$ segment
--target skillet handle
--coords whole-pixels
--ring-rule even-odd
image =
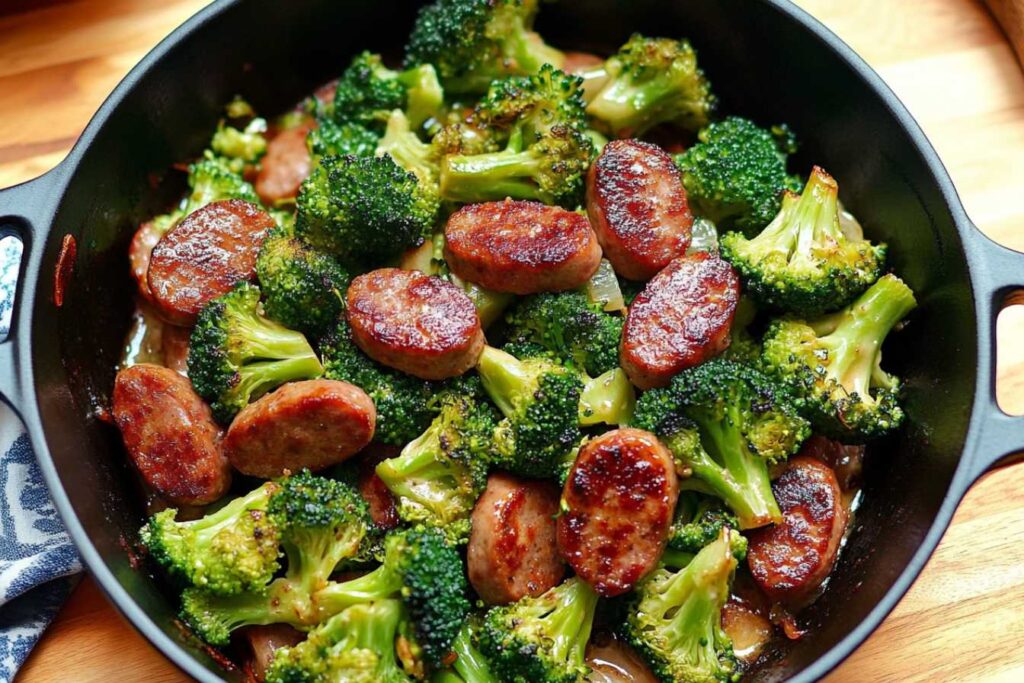
[[[29,275],[37,272],[45,235],[53,212],[61,174],[57,168],[43,176],[10,188],[0,190],[0,399],[20,414],[22,399],[23,379],[26,375],[18,349],[28,337],[28,310],[35,293],[26,289],[26,283],[35,280]]]
[[[973,280],[976,284],[975,294],[979,317],[979,354],[980,362],[974,412],[974,442],[970,452],[970,482],[996,466],[1024,456],[1024,416],[1010,416],[1000,409],[996,400],[996,324],[999,313],[1013,293],[1024,291],[1024,254],[1005,247],[993,241],[976,229],[975,238],[968,241],[968,261]]]

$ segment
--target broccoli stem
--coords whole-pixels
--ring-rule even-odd
[[[484,389],[506,418],[515,415],[517,402],[523,394],[532,392],[536,385],[535,377],[523,363],[510,354],[490,346],[486,346],[479,359],[477,368],[480,375]]]
[[[564,661],[580,667],[584,662],[585,647],[590,637],[598,596],[596,592],[584,581],[577,579],[573,584],[565,587],[560,593],[556,607],[545,620],[549,636],[553,640],[552,655],[558,661]]]
[[[612,425],[630,423],[635,405],[635,395],[633,387],[625,373],[619,368],[614,368],[596,378],[587,381],[582,392],[579,405],[579,420],[581,425],[607,424]]]
[[[511,32],[511,52],[520,72],[528,74],[535,73],[545,64],[550,64],[559,69],[564,64],[565,56],[561,51],[546,44],[538,33],[520,28]]]
[[[269,482],[243,496],[235,498],[218,510],[194,521],[180,523],[172,526],[183,529],[190,528],[193,533],[192,542],[197,548],[207,548],[210,542],[222,531],[236,524],[242,516],[257,510],[265,510],[272,494],[278,490],[277,485]]]
[[[288,564],[287,577],[309,594],[321,589],[327,585],[329,577],[341,560],[356,554],[363,537],[363,533],[351,532],[340,535],[325,532],[320,529],[300,530],[290,530],[290,537],[284,546]]]
[[[323,368],[319,360],[307,343],[306,348],[307,355],[288,358],[281,360],[270,360],[247,363],[240,368],[239,372],[238,395],[247,396],[252,400],[257,398],[271,388],[292,380],[318,376],[322,373]]]
[[[321,621],[337,614],[349,606],[388,598],[399,593],[403,587],[401,575],[385,564],[362,576],[342,583],[331,583],[313,595],[313,601]]]
[[[467,156],[463,155],[446,157],[441,167],[441,194],[446,199],[458,202],[476,202],[503,199],[507,197],[544,201],[547,197],[534,180],[541,172],[542,160],[532,151],[505,151]]]
[[[406,498],[433,511],[444,505],[446,498],[452,495],[448,487],[444,485],[444,481],[452,483],[454,479],[450,466],[439,461],[438,422],[436,421],[425,432],[407,445],[397,457],[382,461],[376,468],[376,472],[391,492],[402,498]],[[443,485],[438,486],[439,479]]]
[[[182,617],[211,645],[228,645],[232,632],[245,626],[265,625],[283,623],[298,627],[310,626],[318,622],[307,593],[296,589],[294,582],[286,578],[279,578],[270,583],[264,590],[247,592],[227,596],[215,595],[193,588],[187,589],[182,596]]]

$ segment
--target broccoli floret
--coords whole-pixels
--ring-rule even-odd
[[[230,292],[209,302],[201,311],[191,335],[188,358],[188,373],[196,392],[209,402],[217,419],[227,422],[252,400],[288,381],[311,379],[319,376],[324,369],[309,343],[301,333],[284,327],[264,317],[259,306],[260,288],[247,283],[240,283]]]
[[[244,496],[236,498],[220,509],[194,521],[177,522],[175,509],[167,509],[154,515],[140,532],[142,540],[154,559],[171,573],[192,585],[216,594],[227,595],[260,588],[269,582],[279,567],[279,530],[267,515],[267,506],[271,497],[279,488],[276,484],[269,482]]]
[[[392,111],[397,109],[406,110],[412,127],[417,128],[429,119],[440,115],[444,94],[433,67],[428,64],[419,65],[402,72],[393,71],[384,66],[380,55],[364,52],[355,57],[338,81],[333,106],[333,117],[337,123],[356,123],[378,132],[383,130]]]
[[[306,143],[312,159],[318,164],[320,159],[326,157],[350,155],[364,157],[373,155],[379,142],[378,134],[357,123],[348,123],[338,124],[331,119],[321,118],[316,128],[311,129],[307,135]]]
[[[398,600],[382,600],[372,603],[353,605],[311,631],[307,639],[298,645],[279,649],[266,676],[267,683],[410,683],[413,679],[404,673],[395,654],[395,644],[403,618],[403,608]]]
[[[415,175],[401,168],[390,156],[374,157],[324,157],[301,187],[297,202],[296,235],[313,246],[334,254],[346,262],[375,264],[397,256],[406,249],[419,245],[431,233],[439,207],[439,200],[434,189],[420,183]]]
[[[585,661],[585,649],[590,636],[598,597],[591,587],[580,579],[574,577],[536,597],[526,597],[511,605],[495,607],[487,612],[479,636],[481,651],[491,660],[493,670],[501,680],[513,683],[574,683],[584,678],[590,670]]]
[[[839,312],[808,321],[785,319],[773,322],[765,334],[763,363],[789,386],[818,431],[845,441],[863,441],[886,434],[899,427],[905,416],[899,402],[900,380],[881,369],[881,346],[887,335],[916,305],[914,294],[895,274],[882,277],[855,301]]]
[[[440,412],[425,432],[405,446],[399,456],[382,461],[376,468],[376,473],[396,498],[399,516],[406,522],[421,523],[441,529],[451,542],[463,542],[468,539],[470,528],[470,515],[477,499],[485,487],[489,453],[498,414],[478,390],[457,390],[444,393],[437,399],[440,404]],[[479,381],[474,378],[464,383],[479,385]]]
[[[627,424],[632,420],[636,401],[634,387],[622,369],[617,367],[595,378],[586,377],[579,404],[579,424],[586,426],[598,424],[619,425]]]
[[[768,224],[780,212],[782,191],[787,188],[786,151],[781,150],[777,136],[746,119],[732,117],[711,124],[698,133],[699,142],[674,159],[681,170],[689,202],[695,213],[711,220],[721,229],[735,228],[747,232],[756,232]],[[789,130],[779,126],[776,131]]]
[[[722,236],[720,242],[721,253],[741,274],[746,290],[759,303],[804,316],[813,316],[845,306],[880,276],[885,257],[886,245],[874,245],[865,240],[850,240],[840,230],[837,182],[821,168],[815,166],[802,194],[784,193],[781,211],[759,235],[749,240],[741,233],[731,232]]]
[[[267,511],[271,523],[277,527],[287,560],[287,572],[264,587],[228,596],[216,595],[204,590],[189,588],[183,593],[181,617],[204,639],[215,646],[229,643],[231,632],[244,626],[286,623],[299,628],[307,628],[321,622],[313,594],[324,587],[330,574],[339,563],[356,552],[370,524],[366,503],[355,489],[341,482],[316,476],[305,471],[282,481],[280,490],[270,499]]]
[[[387,539],[383,564],[372,572],[343,583],[333,583],[317,594],[315,599],[322,616],[332,615],[352,605],[390,598],[400,598],[408,611],[410,622],[414,625],[415,641],[422,650],[424,658],[431,666],[440,667],[452,651],[452,645],[471,608],[466,595],[468,588],[462,559],[454,547],[448,544],[440,530],[427,527],[417,528],[391,534]]]
[[[560,68],[564,61],[564,54],[546,44],[532,29],[540,0],[438,0],[421,9],[406,48],[405,63],[407,67],[433,63],[446,90],[457,94],[485,92],[492,79],[536,73],[545,63]]]
[[[264,300],[264,308],[268,317],[286,326],[314,336],[323,332],[336,322],[344,309],[344,297],[349,281],[349,272],[333,258],[306,245],[278,229],[264,240],[256,264],[256,271]]]
[[[759,366],[762,352],[761,342],[754,335],[750,329],[758,313],[756,306],[748,296],[742,295],[738,301],[730,331],[730,342],[728,348],[722,353],[721,358],[749,365]]]
[[[401,168],[416,175],[420,182],[429,187],[437,187],[439,170],[435,151],[430,144],[422,142],[410,126],[409,120],[401,110],[395,110],[388,119],[387,128],[376,149],[376,155],[388,154]]]
[[[735,531],[739,529],[739,523],[735,515],[728,511],[719,499],[694,492],[684,491],[678,499],[675,518],[669,532],[668,549],[694,554],[718,539],[724,527],[734,531],[730,536],[730,544],[737,561],[745,561],[747,550],[747,539]]]
[[[585,293],[577,291],[556,293],[543,293],[524,298],[506,316],[509,340],[513,342],[530,342],[545,348],[564,363],[591,376],[601,375],[618,367],[619,349],[624,321],[622,317],[606,313],[600,303],[592,303]]]
[[[492,671],[491,664],[477,648],[476,643],[480,626],[479,622],[471,617],[462,627],[452,645],[452,650],[455,655],[455,661],[451,663],[449,668],[435,672],[431,679],[431,683],[500,683],[500,679]]]
[[[722,498],[736,514],[743,530],[781,521],[782,516],[771,489],[768,466],[783,461],[796,451],[809,434],[808,423],[798,415],[787,394],[770,378],[755,368],[718,358],[679,373],[667,387],[648,390],[638,401],[634,423],[661,436],[681,467],[697,480],[697,486]],[[684,480],[683,488],[693,482]]]
[[[413,377],[379,364],[368,357],[352,342],[350,329],[343,317],[333,332],[319,344],[324,359],[325,375],[328,379],[345,381],[360,387],[368,394],[375,404],[377,415],[375,438],[379,442],[392,445],[404,446],[424,432],[439,409],[437,403],[431,400],[438,390],[438,384]]]
[[[739,680],[738,664],[734,654],[731,641],[721,626],[721,611],[729,596],[730,585],[737,563],[730,546],[732,531],[723,530],[717,540],[704,548],[682,569],[675,571],[663,568],[654,571],[638,588],[623,629],[626,640],[647,662],[656,676],[665,683],[721,683]]]
[[[244,200],[260,206],[260,200],[252,185],[244,180],[240,174],[231,170],[224,159],[206,158],[189,166],[188,183],[190,191],[186,199],[183,211],[185,216],[213,202],[235,199]]]
[[[213,153],[231,160],[236,160],[239,168],[235,169],[240,171],[248,164],[254,164],[265,154],[267,147],[267,141],[264,135],[267,127],[266,121],[260,118],[256,118],[251,120],[243,130],[222,124],[218,128],[211,140],[210,146]]]
[[[635,33],[606,64],[607,80],[587,106],[587,112],[606,130],[619,137],[637,137],[658,124],[669,123],[694,131],[706,126],[717,102],[702,70],[698,68],[696,52],[688,41],[663,38],[650,38]]]
[[[592,140],[585,134],[585,116],[580,79],[545,65],[537,74],[495,81],[472,115],[489,135],[482,149],[471,149],[469,144],[443,157],[440,170],[440,193],[444,199],[470,203],[511,198],[574,206],[578,203],[593,154]],[[452,145],[451,140],[466,134],[446,132],[437,145]],[[461,131],[476,131],[472,126],[454,124]]]
[[[541,358],[530,358],[520,361],[509,353],[487,346],[481,355],[477,367],[485,390],[505,417],[495,431],[494,459],[503,467],[523,476],[546,477],[556,476],[560,460],[581,438],[578,422],[579,404],[583,383],[578,374],[552,361]]]

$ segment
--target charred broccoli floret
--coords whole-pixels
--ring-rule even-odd
[[[405,446],[399,456],[382,461],[376,468],[376,473],[396,498],[399,516],[406,522],[421,523],[441,529],[451,542],[463,542],[469,538],[470,516],[475,502],[485,487],[490,450],[498,414],[482,395],[477,378],[462,383],[468,386],[443,393],[438,399],[441,411],[425,432]]]
[[[215,594],[228,595],[260,588],[269,582],[279,567],[279,529],[266,513],[271,496],[279,489],[277,484],[268,482],[250,493],[232,500],[225,506],[197,520],[177,522],[175,509],[166,509],[153,516],[141,531],[141,538],[153,558],[173,575],[178,576],[189,584]]]
[[[845,441],[862,441],[883,435],[897,428],[905,417],[899,402],[900,380],[881,369],[881,346],[887,335],[916,305],[914,294],[895,274],[882,277],[856,300],[841,311],[808,321],[785,319],[773,322],[765,336],[763,361],[766,367],[784,381],[799,398],[802,409],[808,415],[818,431]]]
[[[414,630],[416,643],[422,649],[423,657],[431,666],[440,667],[452,650],[452,644],[469,613],[470,604],[466,596],[468,588],[462,559],[454,547],[448,544],[440,530],[429,528],[416,528],[394,533],[387,538],[384,560],[381,566],[368,574],[342,583],[333,583],[314,596],[322,616],[332,615],[352,605],[399,597],[406,609]]]
[[[214,202],[235,199],[244,200],[260,206],[260,200],[252,185],[243,179],[240,173],[231,170],[224,159],[206,158],[189,166],[188,183],[190,190],[186,198],[183,211],[186,215]]]
[[[347,263],[376,264],[399,255],[402,251],[420,244],[432,231],[439,207],[439,200],[433,188],[420,183],[416,176],[400,167],[390,156],[362,157],[348,155],[339,157],[325,157],[302,186],[297,201],[296,236],[313,246],[335,255]]]
[[[716,541],[705,547],[683,568],[676,571],[664,568],[656,570],[638,588],[623,630],[626,640],[647,662],[656,676],[665,683],[721,683],[739,680],[738,666],[730,639],[721,627],[721,611],[729,596],[730,585],[737,563],[730,546],[730,538],[735,532],[723,530]]]
[[[395,646],[404,617],[402,605],[398,600],[381,600],[370,603],[353,605],[311,631],[306,640],[293,647],[282,648],[276,652],[274,660],[266,676],[267,683],[410,683],[414,680],[403,671],[395,652]]]
[[[593,155],[593,145],[585,131],[585,118],[580,79],[545,65],[537,74],[495,81],[472,115],[487,136],[482,144],[473,139],[460,146],[452,141],[465,138],[468,130],[476,135],[477,128],[458,123],[441,134],[439,145],[448,146],[440,167],[440,193],[444,199],[469,203],[504,199],[508,197],[575,206],[581,195],[585,176]]]
[[[520,361],[509,353],[486,346],[478,362],[478,370],[485,390],[504,416],[495,431],[494,459],[503,467],[524,476],[551,477],[557,474],[560,461],[582,437],[578,424],[579,402],[583,384],[578,374],[550,360],[542,358],[530,358]]]
[[[311,379],[319,376],[324,369],[309,343],[301,333],[284,327],[264,317],[259,305],[260,291],[256,286],[241,282],[230,292],[209,302],[201,311],[190,339],[188,362],[189,377],[197,393],[209,402],[217,419],[227,422],[252,400],[288,381]]]
[[[694,131],[706,126],[715,107],[715,99],[703,71],[698,67],[696,52],[688,41],[663,38],[652,38],[634,34],[606,64],[607,80],[587,106],[587,112],[607,131],[619,137],[637,137],[658,124],[669,123]]]
[[[574,683],[584,678],[590,670],[585,661],[585,649],[590,636],[598,597],[591,587],[578,578],[574,577],[536,597],[526,597],[511,605],[495,607],[487,612],[479,635],[481,651],[491,660],[493,670],[501,680],[513,683]]]
[[[438,116],[442,107],[444,94],[434,69],[430,64],[422,64],[400,72],[385,67],[380,56],[369,52],[363,52],[356,56],[338,81],[333,106],[333,119],[339,123],[356,123],[378,132],[383,131],[389,117],[394,109],[406,111],[412,127],[417,128],[429,119]]]
[[[286,326],[314,336],[328,329],[344,310],[344,297],[349,281],[349,272],[331,256],[313,249],[278,229],[263,242],[256,263],[256,272],[264,299],[264,308],[267,316]]]
[[[689,202],[695,213],[711,220],[721,229],[735,228],[747,232],[756,232],[768,224],[779,213],[782,193],[791,181],[786,173],[786,157],[796,148],[786,127],[778,127],[770,131],[760,128],[747,119],[731,117],[709,125],[699,132],[699,142],[674,159],[681,170]]]
[[[736,514],[742,529],[753,528],[780,521],[782,516],[771,489],[768,467],[789,457],[809,435],[808,423],[798,415],[789,398],[773,380],[754,368],[718,358],[677,374],[668,387],[649,390],[638,401],[634,424],[660,435],[684,471],[693,475],[681,483],[684,488],[693,487],[721,497]]]
[[[781,211],[759,235],[750,240],[736,231],[723,235],[720,241],[721,253],[740,273],[747,291],[760,303],[800,315],[813,316],[845,306],[880,276],[885,257],[886,245],[874,245],[865,240],[850,240],[840,230],[837,182],[821,168],[815,167],[801,195],[788,192],[783,195]]]
[[[352,341],[348,323],[342,318],[338,322],[334,331],[321,341],[320,348],[324,360],[325,376],[329,379],[345,381],[360,387],[368,394],[375,404],[377,415],[375,439],[386,444],[404,446],[425,431],[440,407],[432,398],[437,393],[438,387],[437,383],[422,380],[376,363],[362,352]]]
[[[540,0],[438,0],[421,9],[406,48],[405,65],[409,67],[433,63],[446,90],[455,94],[484,93],[493,79],[536,73],[546,63],[560,68],[564,61],[563,53],[546,45],[532,28]]]

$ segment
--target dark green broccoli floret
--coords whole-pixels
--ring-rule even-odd
[[[301,333],[286,328],[264,317],[259,307],[260,291],[256,286],[242,282],[230,292],[209,302],[201,311],[190,338],[188,361],[189,377],[197,393],[209,402],[217,419],[227,422],[252,400],[286,382],[318,377],[324,369],[309,343]]]
[[[762,349],[760,341],[756,338],[750,329],[758,313],[756,306],[749,297],[742,295],[738,301],[730,331],[730,342],[728,347],[720,356],[725,359],[756,366],[760,364]]]
[[[296,235],[313,246],[333,254],[347,262],[375,264],[396,256],[407,249],[419,245],[431,233],[439,207],[439,200],[434,189],[421,184],[415,175],[401,168],[390,156],[362,157],[348,155],[339,157],[325,157],[301,187],[297,202]]]
[[[373,155],[379,142],[378,134],[357,123],[347,123],[339,124],[330,119],[323,118],[319,120],[317,127],[311,129],[307,135],[307,147],[312,158],[318,163],[321,158],[328,157],[350,155],[364,157]]]
[[[406,48],[405,66],[433,64],[446,90],[452,93],[484,93],[493,79],[535,73],[546,63],[560,68],[564,61],[564,54],[546,45],[532,27],[538,8],[539,0],[438,0],[421,9]]]
[[[395,654],[395,643],[404,617],[402,605],[398,600],[380,600],[372,603],[354,605],[333,617],[310,632],[306,640],[296,646],[279,649],[266,676],[267,683],[410,683],[414,680],[404,673]]]
[[[591,587],[575,576],[537,597],[526,597],[511,605],[495,607],[487,612],[479,636],[481,651],[491,660],[493,670],[501,680],[511,683],[573,683],[584,679],[590,669],[585,662],[585,649],[590,636],[598,597]]]
[[[197,520],[181,522],[175,521],[176,509],[167,509],[154,515],[140,532],[142,540],[154,559],[172,573],[192,585],[213,593],[227,595],[260,588],[269,582],[279,567],[279,535],[277,526],[269,518],[266,511],[270,498],[279,489],[276,484],[269,482],[246,495],[233,499],[227,505]]]
[[[543,293],[524,298],[506,315],[509,340],[515,342],[532,342],[546,349],[563,362],[592,376],[597,376],[618,367],[619,351],[624,318],[606,313],[600,303],[592,303],[586,294],[576,291],[555,293]]]
[[[189,167],[188,182],[189,190],[183,211],[185,215],[214,202],[235,199],[239,199],[260,205],[260,200],[252,185],[244,180],[240,174],[231,170],[225,159],[207,158],[193,164]]]
[[[770,222],[780,211],[782,193],[789,183],[786,173],[786,151],[780,148],[777,137],[746,119],[731,117],[710,125],[699,133],[699,142],[675,158],[682,173],[689,202],[696,214],[708,218],[721,228],[736,228],[747,232],[758,231]]]
[[[262,588],[228,596],[217,595],[191,587],[184,592],[181,616],[203,639],[215,646],[229,643],[231,632],[244,626],[286,623],[300,628],[312,626],[322,621],[313,593],[327,586],[327,579],[341,561],[356,552],[370,524],[366,503],[355,489],[341,482],[316,476],[306,471],[282,481],[280,490],[271,498],[268,508],[269,519],[278,529],[287,560],[286,574]]]
[[[452,650],[455,655],[455,661],[451,663],[449,668],[435,672],[431,679],[431,683],[502,683],[497,675],[492,672],[491,664],[477,648],[476,643],[480,626],[477,620],[470,618],[462,627],[452,645]]]
[[[578,421],[579,404],[583,383],[578,374],[552,361],[541,358],[530,358],[520,361],[509,353],[487,346],[481,355],[477,368],[482,380],[484,389],[505,416],[495,431],[494,459],[503,467],[524,476],[549,477],[557,473],[560,461],[581,439]]]
[[[731,641],[721,626],[721,611],[729,596],[730,586],[737,563],[730,546],[732,532],[724,529],[718,539],[701,550],[684,568],[674,571],[664,568],[656,569],[638,588],[622,631],[626,640],[647,662],[656,676],[665,683],[725,683],[739,680],[738,664],[734,654]]]
[[[486,485],[487,466],[497,417],[497,413],[480,391],[462,389],[446,392],[437,398],[441,411],[425,432],[405,446],[399,456],[382,461],[376,468],[376,473],[396,498],[399,516],[406,522],[426,524],[441,529],[452,542],[462,542],[469,538],[470,517],[474,504]],[[463,383],[479,385],[478,380]]]
[[[855,301],[839,312],[808,321],[785,319],[774,322],[765,334],[763,361],[766,367],[789,385],[818,431],[846,441],[863,441],[888,433],[900,425],[905,415],[899,403],[900,380],[881,369],[881,346],[887,335],[916,305],[913,293],[897,276],[889,274],[881,278]]]
[[[329,379],[345,381],[360,387],[368,394],[375,404],[377,415],[375,439],[382,443],[403,446],[425,431],[440,407],[431,399],[438,391],[437,383],[422,380],[381,365],[369,358],[352,342],[350,328],[342,317],[333,333],[321,341],[320,348],[324,358],[325,376]]]
[[[606,130],[619,137],[637,137],[658,124],[670,123],[695,131],[707,124],[716,102],[704,73],[697,65],[696,52],[688,41],[663,38],[650,38],[635,33],[606,64],[607,80],[589,103],[586,111]]]
[[[344,309],[344,298],[349,282],[349,273],[333,257],[318,251],[287,235],[284,231],[278,230],[271,234],[262,244],[256,263],[256,272],[264,299],[264,308],[267,316],[290,328],[294,328],[311,335],[318,335],[335,323]]]
[[[750,240],[736,231],[725,234],[720,239],[721,255],[739,271],[746,289],[757,302],[801,315],[813,316],[845,306],[880,276],[885,257],[886,245],[875,246],[866,240],[850,240],[840,230],[837,182],[821,168],[815,167],[801,195],[785,192],[780,213],[760,234]]]
[[[417,128],[427,120],[440,115],[444,94],[433,67],[428,64],[417,66],[401,73],[384,67],[380,55],[364,52],[355,57],[350,65],[339,79],[333,104],[333,119],[339,123],[357,123],[379,133],[383,130],[393,110],[406,110],[413,128]]]
[[[416,175],[420,182],[429,187],[437,187],[439,170],[437,156],[434,148],[421,140],[411,128],[409,120],[403,112],[397,110],[391,113],[386,130],[376,149],[377,155],[388,154],[402,168]]]
[[[636,401],[634,388],[622,368],[616,367],[595,378],[586,377],[579,404],[579,423],[586,426],[597,424],[620,425],[628,424],[632,420]]]
[[[684,491],[677,501],[676,514],[669,533],[668,548],[673,550],[692,554],[696,554],[704,547],[716,541],[725,527],[734,531],[729,537],[733,553],[738,561],[742,561],[746,558],[747,548],[747,539],[735,531],[740,528],[736,516],[727,510],[720,499],[690,491]]]
[[[464,137],[466,131],[477,132],[475,127],[462,124],[453,125],[460,132],[445,131],[436,146],[448,145],[440,170],[440,193],[444,199],[468,203],[510,198],[533,200],[575,206],[581,195],[585,176],[593,155],[593,145],[585,131],[585,119],[581,80],[545,65],[537,74],[495,81],[472,115],[488,136],[482,149],[472,140],[456,152],[452,152],[452,139]]]
[[[752,367],[721,359],[715,359],[677,374],[668,387],[649,390],[638,401],[634,423],[639,427],[657,433],[665,442],[682,468],[692,474],[698,488],[721,497],[737,515],[741,529],[748,529],[780,521],[782,516],[771,489],[768,469],[771,464],[783,461],[796,451],[809,434],[807,422],[798,415],[789,398],[772,379]],[[683,480],[683,487],[693,484],[693,480]]]
[[[322,616],[332,615],[352,605],[390,598],[400,598],[408,611],[409,619],[414,626],[415,641],[422,650],[424,658],[431,666],[440,667],[452,650],[452,645],[471,608],[466,595],[468,589],[463,562],[455,548],[447,543],[442,532],[438,529],[418,527],[407,531],[393,533],[387,538],[383,564],[372,572],[343,583],[333,583],[316,595],[316,601]]]

